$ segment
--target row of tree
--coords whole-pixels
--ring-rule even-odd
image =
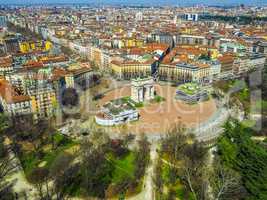
[[[0,115],[0,197],[4,197],[4,199],[9,200],[11,200],[15,198],[15,196],[12,191],[12,185],[7,183],[6,181],[6,177],[13,171],[14,171],[16,167],[17,166],[13,165],[15,158],[9,154],[10,150],[10,149],[5,143],[5,138],[4,133],[5,131],[8,127],[8,120],[6,116],[1,114]]]
[[[242,199],[240,198],[249,199],[262,200],[267,199],[267,151],[265,147],[257,143],[250,138],[255,132],[251,129],[246,127],[234,120],[229,120],[224,127],[225,131],[223,135],[219,140],[217,145],[218,147],[218,156],[223,165],[227,169],[233,170],[241,177],[241,183],[243,187],[242,196],[240,193],[238,199]]]

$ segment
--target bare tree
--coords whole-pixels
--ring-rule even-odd
[[[161,151],[166,153],[172,158],[171,160],[172,164],[176,165],[176,161],[180,160],[183,150],[187,145],[189,140],[193,140],[193,139],[192,135],[186,135],[184,132],[185,130],[181,124],[179,124],[175,126],[168,132],[166,137],[162,140],[161,147]]]
[[[51,189],[51,193],[55,195],[57,200],[63,200],[68,198],[68,194],[66,191],[66,189],[69,185],[72,180],[73,175],[77,172],[72,170],[77,168],[72,168],[72,164],[74,157],[73,155],[64,152],[58,156],[52,164],[49,170],[49,175],[53,182]]]
[[[8,190],[9,186],[7,185],[5,180],[6,176],[10,174],[13,170],[15,170],[17,166],[15,161],[15,157],[11,153],[10,148],[4,142],[4,134],[5,130],[9,127],[9,123],[8,118],[4,115],[1,114],[0,117],[0,196],[7,195],[8,192],[10,195],[10,191]]]
[[[214,168],[210,177],[210,182],[213,192],[213,196],[215,200],[231,199],[235,199],[235,197],[239,196],[238,200],[240,197],[239,195],[242,188],[241,185],[240,177],[237,172],[231,169],[224,166],[219,162],[220,163],[216,164]]]
[[[184,182],[187,187],[192,194],[195,200],[204,199],[206,195],[205,166],[207,154],[207,149],[202,145],[204,144],[197,142],[192,143],[194,144],[187,144],[187,145],[182,152],[182,156],[181,159],[182,163],[178,171]]]
[[[30,182],[33,183],[38,193],[38,196],[40,200],[51,200],[51,196],[49,192],[48,183],[49,180],[48,175],[48,170],[44,168],[35,168],[31,173],[29,177]]]

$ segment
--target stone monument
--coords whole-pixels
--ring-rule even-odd
[[[133,79],[131,83],[131,99],[134,101],[139,103],[140,102],[148,101],[154,99],[154,81],[152,77],[149,77],[145,78],[141,78]]]

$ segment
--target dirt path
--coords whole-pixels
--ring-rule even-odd
[[[151,161],[146,171],[143,188],[142,192],[137,195],[133,197],[127,198],[127,200],[153,200],[155,199],[154,190],[154,185],[153,180],[155,163],[157,159],[157,155],[156,148],[157,147],[156,143],[152,143],[151,148],[150,155],[150,159]]]

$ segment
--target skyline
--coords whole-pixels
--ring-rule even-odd
[[[143,5],[154,6],[152,5],[158,6],[162,5],[183,6],[187,6],[199,4],[219,6],[231,6],[243,4],[251,6],[257,5],[258,6],[262,6],[267,4],[267,0],[257,0],[252,2],[249,0],[221,0],[223,1],[217,0],[186,0],[182,1],[172,0],[149,0],[151,1],[143,0],[136,0],[138,1],[131,0],[127,1],[123,0],[99,0],[95,1],[89,0],[81,0],[77,1],[73,0],[59,0],[55,2],[56,1],[50,0],[41,0],[43,1],[37,0],[11,0],[7,2],[2,0],[0,0],[0,3],[6,5],[30,5],[39,4],[37,5],[43,4],[41,5],[48,4],[83,4],[104,5]]]

